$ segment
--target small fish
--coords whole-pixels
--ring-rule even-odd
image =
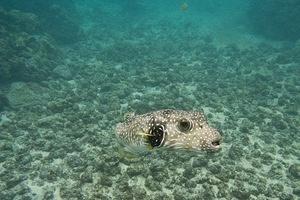
[[[221,147],[221,142],[222,138],[220,133],[209,125],[203,113],[194,111],[188,111],[167,109],[152,112],[141,115],[136,115],[132,114],[127,116],[126,120],[122,123],[117,124],[116,129],[116,135],[120,142],[130,151],[134,151],[143,152],[158,148],[177,149],[183,149],[195,151],[205,150],[212,151],[218,151]]]
[[[183,12],[188,10],[188,6],[189,7],[187,3],[185,2],[183,3],[182,3],[180,7],[181,11],[183,11]]]

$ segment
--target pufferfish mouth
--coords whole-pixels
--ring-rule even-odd
[[[216,139],[211,142],[211,145],[210,145],[213,150],[217,150],[221,148],[221,139],[219,138]]]

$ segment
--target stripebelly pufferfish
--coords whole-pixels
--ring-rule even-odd
[[[152,112],[140,115],[132,115],[127,117],[123,123],[116,124],[116,135],[120,142],[130,151],[146,151],[150,149],[162,148],[175,149],[183,149],[195,151],[205,150],[212,151],[220,150],[222,137],[218,130],[209,125],[203,113],[194,111],[188,111],[167,109]]]

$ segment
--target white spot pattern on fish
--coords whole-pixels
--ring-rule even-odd
[[[148,113],[141,115],[130,115],[123,123],[119,123],[116,128],[116,134],[119,139],[124,145],[129,147],[132,149],[148,149],[159,148],[182,149],[192,150],[196,151],[201,150],[210,150],[215,151],[220,149],[221,139],[222,139],[220,133],[209,125],[203,113],[194,111],[173,110],[169,109],[165,110],[161,110]]]

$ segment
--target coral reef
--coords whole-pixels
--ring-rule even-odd
[[[58,4],[53,4],[48,7],[44,13],[40,15],[43,20],[42,21],[42,27],[45,32],[50,34],[54,39],[60,43],[65,44],[70,44],[75,43],[83,39],[83,32],[79,25],[78,21],[79,16],[77,16],[75,11],[73,10],[76,9],[72,7],[73,9],[72,11],[68,11],[65,7],[57,5]]]
[[[60,50],[51,39],[45,35],[38,35],[40,27],[38,18],[33,14],[25,13],[15,10],[7,11],[0,9],[1,32],[0,33],[1,37],[0,42],[1,47],[0,58],[0,82],[17,81],[37,81],[46,80],[51,74],[53,69],[57,64],[62,62],[61,57],[62,54]]]
[[[11,84],[10,89],[6,96],[11,107],[25,106],[34,105],[38,104],[42,102],[47,102],[47,99],[49,99],[49,97],[47,89],[35,83],[26,83],[28,84],[21,82],[15,82]]]
[[[4,111],[6,108],[10,108],[10,106],[11,106],[9,101],[7,97],[3,94],[0,93],[0,112]]]
[[[297,0],[289,0],[285,1],[277,0],[254,0],[250,2],[250,7],[248,12],[249,19],[252,27],[255,32],[262,34],[269,38],[277,39],[282,40],[294,40],[300,39],[300,34],[299,36],[300,28],[300,2]]]
[[[80,27],[79,18],[80,18],[73,1],[65,1],[56,0],[42,1],[36,0],[28,1],[8,0],[4,0],[1,2],[3,7],[10,10],[13,9],[19,10],[22,12],[29,12],[35,14],[39,18],[40,22],[40,27],[43,32],[50,34],[58,42],[64,44],[68,44],[77,42],[82,39],[83,33]]]

